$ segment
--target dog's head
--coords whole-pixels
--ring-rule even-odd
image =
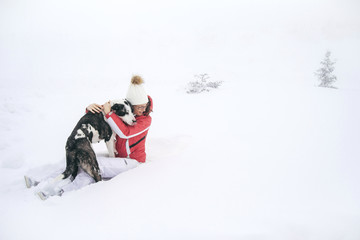
[[[121,118],[126,124],[130,125],[134,125],[136,122],[135,116],[134,116],[130,102],[125,99],[120,99],[122,100],[116,100],[110,101],[111,106],[111,110]]]

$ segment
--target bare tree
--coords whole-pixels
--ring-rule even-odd
[[[206,92],[210,91],[210,89],[214,89],[219,87],[222,83],[222,81],[209,81],[207,80],[211,77],[208,74],[204,73],[205,74],[200,74],[193,76],[197,79],[196,80],[188,83],[187,93],[200,93],[205,91]]]
[[[325,57],[323,61],[321,61],[321,68],[318,69],[315,73],[315,74],[320,82],[319,87],[335,88],[337,88],[333,86],[334,82],[338,81],[337,80],[337,78],[333,73],[333,72],[335,68],[334,66],[335,62],[330,60],[331,52],[329,51],[327,51],[325,55]]]

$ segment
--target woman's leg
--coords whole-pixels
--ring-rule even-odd
[[[113,158],[97,156],[97,160],[100,168],[101,175],[104,179],[108,179],[112,178],[121,173],[134,168],[141,164],[137,161],[132,159],[120,158]],[[80,168],[77,177],[71,182],[63,182],[56,186],[58,192],[67,192],[80,189],[95,182],[93,178]]]
[[[62,186],[60,186],[64,193],[65,192],[66,192],[80,189],[95,182],[95,180],[83,170],[81,169],[80,168],[78,174],[76,177],[72,182],[69,182],[69,183]]]
[[[63,162],[59,162],[58,164],[48,165],[32,169],[28,171],[24,177],[25,179],[25,183],[28,188],[35,186],[36,186],[40,183],[45,181],[51,178],[54,178],[59,175],[64,171],[65,167]]]
[[[60,181],[55,184],[54,179],[57,176],[64,170],[62,169],[51,174],[48,179],[44,179],[42,184],[38,186],[39,190],[40,188],[39,195],[42,199],[46,199],[48,196],[61,195],[62,193],[80,189],[86,186],[95,182],[95,180],[84,171],[80,169],[75,179],[71,182],[69,178]],[[97,159],[101,173],[103,179],[109,179],[114,177],[121,173],[137,167],[140,163],[134,159],[122,158],[114,158],[104,157],[98,156]]]
[[[125,158],[116,158],[104,157],[98,156],[97,159],[100,169],[102,177],[106,179],[112,178],[123,172],[127,171],[136,167],[140,165],[141,164],[137,161],[133,159]]]
[[[80,168],[76,177],[72,182],[70,178],[59,180],[57,180],[55,175],[55,177],[50,177],[50,178],[43,181],[36,187],[36,191],[39,197],[44,200],[51,196],[55,196],[56,195],[60,196],[65,192],[67,192],[80,189],[95,182],[95,180],[83,170],[81,169]]]

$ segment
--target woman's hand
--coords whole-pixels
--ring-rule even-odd
[[[99,113],[105,108],[101,105],[99,105],[95,103],[91,104],[90,104],[86,109],[91,112],[94,113]]]
[[[103,108],[103,112],[104,110],[105,115],[109,113],[111,110],[111,105],[109,100],[108,102],[104,103]]]

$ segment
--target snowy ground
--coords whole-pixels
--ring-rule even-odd
[[[286,240],[291,239],[360,240],[360,162],[360,97],[359,70],[357,58],[360,54],[360,4],[356,1],[180,1],[176,2],[162,1],[9,1],[0,1],[0,160],[0,239],[223,239]],[[57,163],[64,161],[66,139],[90,102],[100,103],[125,96],[131,74],[141,74],[146,82],[146,88],[154,100],[153,124],[147,140],[148,163],[106,182],[102,182],[42,202],[24,184],[23,175],[30,170],[51,171]],[[314,74],[327,49],[336,60],[337,90],[318,88]],[[186,84],[199,73],[208,73],[213,81],[225,81],[220,88],[207,93],[191,95],[185,93]],[[102,143],[94,146],[100,154],[106,150]]]

